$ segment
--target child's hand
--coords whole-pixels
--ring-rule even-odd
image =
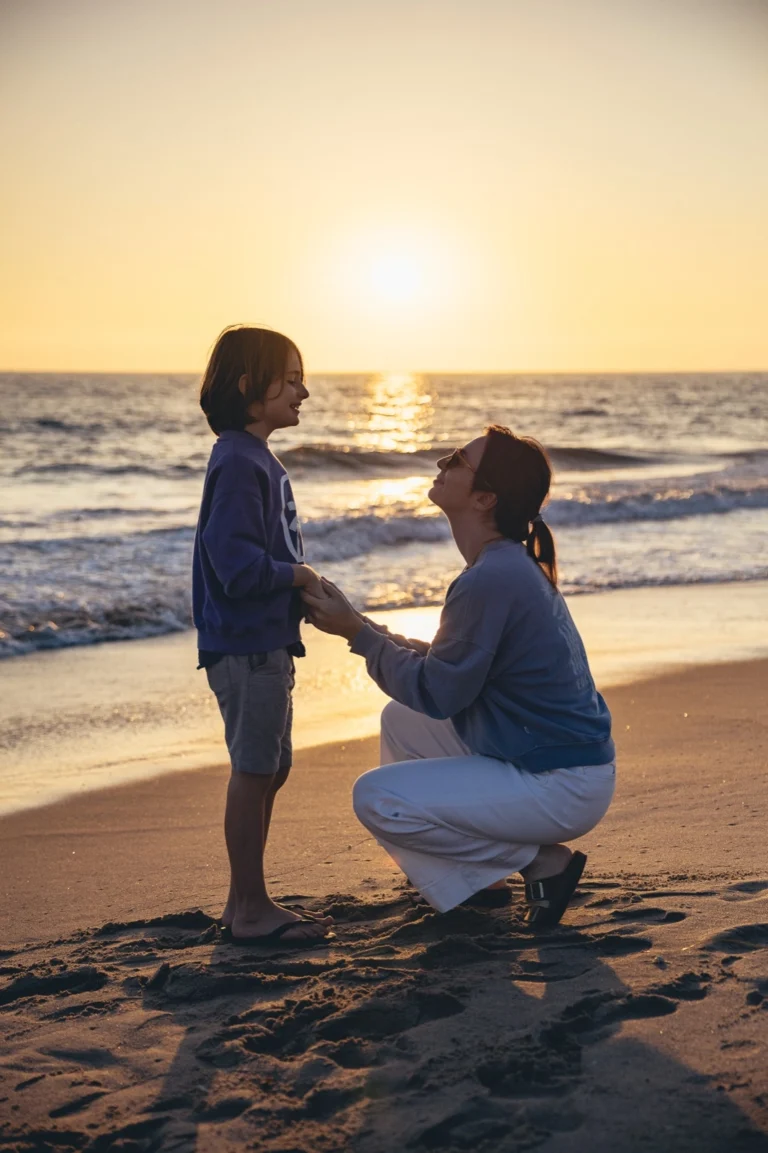
[[[310,592],[315,597],[321,598],[325,596],[321,577],[311,566],[303,564],[293,565],[294,573],[294,586]]]
[[[321,596],[315,596],[309,587],[302,591],[302,598],[309,609],[308,621],[321,631],[342,636],[351,641],[365,624],[364,618],[357,612],[338,588],[330,582],[322,580]]]

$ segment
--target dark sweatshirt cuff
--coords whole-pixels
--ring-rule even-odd
[[[293,587],[294,579],[294,566],[288,562],[274,561],[274,589],[280,590]]]
[[[375,629],[371,623],[366,623],[353,639],[350,643],[350,651],[355,654],[367,657],[374,649],[378,647],[386,640],[386,636]]]

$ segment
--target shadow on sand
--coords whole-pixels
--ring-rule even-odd
[[[749,940],[737,951],[724,934],[681,956],[673,949],[655,965],[652,955],[685,914],[655,905],[624,886],[597,882],[585,886],[570,924],[533,938],[513,909],[490,912],[462,908],[438,917],[405,889],[371,901],[342,895],[305,903],[334,915],[338,937],[330,946],[299,952],[242,949],[223,940],[212,920],[199,912],[112,926],[57,942],[48,956],[7,956],[0,999],[12,1039],[4,1045],[6,1119],[0,1129],[0,1148],[107,1151],[258,1149],[278,1153],[350,1150],[356,1153],[444,1150],[502,1153],[537,1148],[547,1153],[653,1150],[746,1153],[768,1150],[768,1139],[760,1126],[767,1104],[756,1089],[687,1067],[665,1053],[664,1035],[676,1013],[678,1034],[695,1038],[704,1004],[722,997],[720,1048],[751,1043],[729,1037],[728,1024],[738,1013],[761,1014],[760,982],[738,968],[744,955],[768,947],[768,927],[743,926]],[[728,1094],[737,1088],[746,1093],[750,1116]],[[645,1022],[646,1029],[621,1028],[628,1022]]]

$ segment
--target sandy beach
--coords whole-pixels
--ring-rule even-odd
[[[511,1150],[768,1150],[768,966],[768,855],[765,848],[768,661],[695,666],[609,690],[620,754],[618,797],[603,824],[581,843],[590,858],[579,896],[559,928],[534,938],[521,923],[519,903],[495,913],[462,908],[438,917],[420,902],[350,813],[349,791],[356,774],[376,763],[375,739],[341,740],[301,751],[275,817],[267,870],[275,894],[336,918],[334,942],[303,954],[238,949],[222,940],[216,925],[227,885],[221,821],[225,766],[160,776],[10,815],[2,819],[2,1068],[0,1148],[73,1150],[260,1149],[274,1151]]]
[[[0,1],[4,238],[0,354],[0,1153],[768,1153],[768,146],[768,1],[450,0]],[[589,859],[557,926],[528,925],[524,880],[438,915],[408,878],[443,906],[483,883],[482,858],[537,874],[576,873],[558,846],[514,847],[590,828],[613,770],[584,764],[502,793],[495,762],[473,756],[438,765],[441,816],[434,826],[423,780],[410,791],[383,774],[352,793],[362,773],[449,734],[396,712],[380,756],[379,721],[388,699],[344,638],[357,628],[336,597],[313,599],[314,572],[342,591],[354,609],[403,636],[441,644],[427,672],[358,632],[375,674],[402,698],[456,718],[463,746],[538,768],[611,757],[607,700],[617,752],[616,794],[602,821],[573,844]],[[464,873],[452,898],[417,870],[421,839]],[[291,770],[281,791],[231,776],[223,712],[235,769]],[[263,900],[268,896],[329,930],[294,929]],[[287,750],[288,651],[296,655],[290,755]],[[221,927],[230,884],[224,806],[238,899]],[[533,901],[559,915],[562,878]],[[367,830],[399,843],[404,876]]]

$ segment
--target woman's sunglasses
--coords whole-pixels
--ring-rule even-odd
[[[476,467],[471,464],[463,450],[457,447],[447,456],[437,461],[437,467],[447,471],[461,466],[465,466],[473,473],[475,478],[473,486],[476,489],[480,489],[489,491],[493,491],[487,482],[478,477],[479,466]]]
[[[470,469],[475,475],[478,470],[470,463],[462,449],[457,447],[446,457],[440,459],[437,463],[438,467],[447,470],[463,465]]]

